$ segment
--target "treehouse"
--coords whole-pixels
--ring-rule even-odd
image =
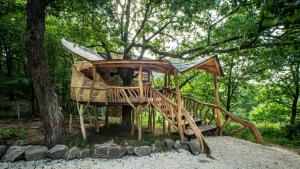
[[[112,59],[108,60],[106,55],[97,53],[88,49],[62,39],[62,44],[70,53],[83,59],[84,61],[75,62],[72,67],[72,74],[70,92],[71,99],[76,103],[78,108],[83,138],[86,139],[83,115],[89,105],[102,106],[116,105],[114,106],[127,105],[132,106],[131,120],[132,124],[131,131],[132,135],[137,127],[138,134],[138,140],[142,140],[142,129],[141,114],[150,108],[149,123],[153,129],[153,117],[154,109],[162,115],[164,119],[163,131],[165,128],[165,121],[168,121],[168,129],[172,127],[177,131],[181,141],[185,137],[191,138],[194,137],[199,141],[202,153],[209,149],[202,134],[211,132],[221,136],[227,124],[231,121],[241,124],[241,128],[235,130],[230,134],[234,134],[245,129],[250,129],[258,143],[262,143],[263,141],[258,129],[251,123],[247,121],[239,119],[226,110],[219,106],[219,99],[217,79],[223,76],[222,68],[217,56],[205,57],[194,61],[186,62],[179,62],[164,60],[156,60],[135,58],[132,60],[121,60],[119,53],[111,53]],[[178,81],[178,76],[193,70],[205,71],[213,76],[214,96],[214,103],[210,104],[202,102],[190,97],[184,96],[180,93]],[[161,90],[153,87],[152,82],[153,72],[164,73],[164,86]],[[128,71],[132,71],[132,80],[127,86],[123,86],[122,79],[119,74]],[[175,90],[171,90],[168,83],[173,75]]]

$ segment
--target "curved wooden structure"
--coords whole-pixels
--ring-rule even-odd
[[[133,109],[131,134],[134,134],[135,122],[138,129],[138,141],[142,138],[141,114],[149,107],[151,107],[149,122],[153,131],[155,114],[154,108],[164,116],[164,134],[165,132],[165,121],[168,121],[169,127],[173,126],[174,129],[178,131],[181,140],[185,137],[196,137],[200,144],[201,152],[209,152],[208,146],[204,139],[203,133],[213,131],[221,135],[228,122],[231,120],[240,124],[245,128],[249,128],[255,137],[258,144],[263,142],[261,135],[254,125],[246,121],[237,118],[219,106],[219,98],[217,82],[217,78],[223,75],[221,67],[217,56],[203,58],[192,62],[178,62],[163,60],[120,60],[116,59],[112,60],[108,60],[102,55],[98,54],[83,47],[77,46],[71,42],[63,41],[63,45],[72,53],[84,59],[86,61],[75,62],[72,68],[71,91],[71,99],[76,103],[79,113],[82,133],[85,140],[86,138],[83,115],[88,106],[93,105],[103,106],[116,105],[130,105]],[[178,81],[178,74],[187,72],[193,69],[199,69],[212,74],[214,78],[215,96],[215,104],[210,104],[204,103],[189,97],[181,96]],[[118,68],[133,70],[135,78],[130,86],[122,86],[117,71]],[[160,72],[165,74],[165,88],[158,90],[153,88],[151,79],[153,71]],[[176,92],[172,92],[168,88],[168,77],[173,75],[174,79]],[[229,118],[222,121],[222,114]],[[241,130],[233,131],[233,134]]]

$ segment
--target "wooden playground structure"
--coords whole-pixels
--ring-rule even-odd
[[[63,46],[73,54],[84,59],[84,61],[75,62],[72,67],[71,92],[71,98],[76,104],[78,109],[82,134],[84,139],[87,137],[85,128],[83,115],[86,111],[88,106],[92,105],[99,106],[124,105],[129,105],[132,107],[131,128],[132,135],[137,127],[138,134],[138,140],[142,140],[142,113],[147,109],[149,113],[149,123],[153,132],[154,124],[154,110],[160,112],[163,117],[163,130],[165,133],[165,121],[168,121],[168,128],[173,127],[178,133],[181,141],[185,137],[195,137],[199,141],[201,152],[206,152],[208,146],[204,138],[203,134],[207,132],[214,132],[221,136],[227,124],[231,121],[241,124],[241,128],[234,130],[231,134],[233,135],[243,130],[248,128],[254,136],[257,143],[264,143],[259,131],[253,124],[247,121],[239,119],[223,108],[219,106],[218,78],[223,76],[222,69],[217,56],[207,57],[195,61],[187,62],[179,62],[164,60],[137,59],[129,60],[114,59],[108,60],[102,55],[88,49],[62,39]],[[214,104],[204,103],[193,98],[181,95],[179,87],[178,76],[195,69],[205,71],[213,76],[214,94]],[[112,84],[112,81],[108,82],[106,74],[114,72],[119,68],[134,69],[134,78],[131,86],[123,86],[119,83]],[[152,72],[164,73],[164,87],[161,89],[155,89],[152,85]],[[174,80],[175,90],[170,89],[169,83],[172,78]],[[118,58],[118,54],[116,54],[115,58]]]

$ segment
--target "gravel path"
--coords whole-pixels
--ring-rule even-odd
[[[188,152],[183,150],[179,152],[170,152],[153,154],[150,156],[140,157],[128,156],[121,159],[114,160],[94,159],[90,158],[86,159],[69,161],[59,160],[52,161],[48,160],[33,162],[0,163],[0,169],[12,169],[25,168],[32,169],[30,168],[39,169],[71,169],[75,168],[79,169],[141,169],[145,168],[158,169],[223,169],[221,168],[231,169],[300,169],[300,156],[295,153],[276,147],[266,146],[255,144],[250,142],[229,137],[207,137],[206,139],[211,148],[213,158],[210,158],[205,155],[195,156],[192,155]]]

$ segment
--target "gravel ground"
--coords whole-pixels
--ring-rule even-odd
[[[45,160],[33,162],[32,161],[28,162],[4,163],[0,163],[0,169],[12,169],[25,168],[32,169],[30,168],[39,169],[71,169],[75,168],[79,169],[142,169],[144,168],[159,169],[220,169],[224,168],[229,169],[300,169],[300,156],[297,154],[281,148],[255,144],[250,142],[229,137],[207,137],[206,139],[212,151],[212,158],[208,157],[205,155],[193,156],[188,152],[183,150],[179,152],[174,151],[170,152],[153,154],[150,156],[140,157],[128,156],[121,159],[109,160],[88,158],[87,159],[67,161],[61,160]]]

